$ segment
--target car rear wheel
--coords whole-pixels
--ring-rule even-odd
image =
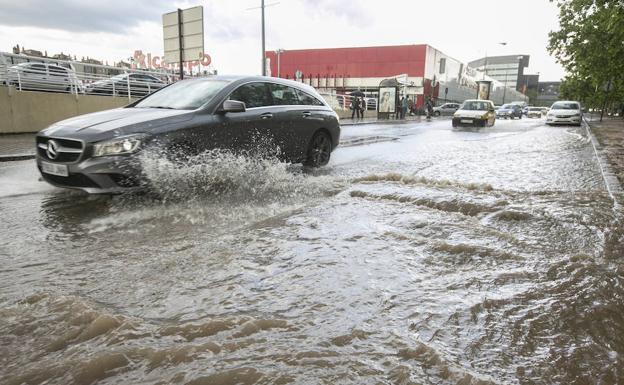
[[[325,165],[329,162],[332,146],[331,138],[326,131],[318,131],[313,137],[308,147],[306,161],[305,159],[304,165],[310,167],[320,167]]]
[[[439,111],[435,111],[434,114],[434,116],[440,116],[441,114],[441,112]]]

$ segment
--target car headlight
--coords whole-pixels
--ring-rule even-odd
[[[129,154],[137,151],[144,136],[142,135],[134,135],[130,136],[122,137],[107,141],[94,144],[94,150],[93,155],[94,157],[115,155]]]
[[[579,113],[577,113],[571,116],[575,117],[579,117],[582,115]]]

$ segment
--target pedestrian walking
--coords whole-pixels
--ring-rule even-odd
[[[425,108],[426,110],[427,120],[430,120],[432,115],[433,115],[433,106],[432,97],[428,97],[426,101]]]
[[[367,103],[364,97],[362,97],[360,105],[361,107],[361,116],[362,120],[364,118],[364,114],[367,108]]]
[[[414,114],[414,102],[413,100],[408,98],[408,109],[410,116],[413,116]]]
[[[409,97],[407,96],[402,99],[401,114],[401,119],[405,119],[409,103]]]

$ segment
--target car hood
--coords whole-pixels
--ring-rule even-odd
[[[458,110],[455,114],[454,116],[456,117],[477,118],[479,118],[488,112],[484,110]]]
[[[73,138],[79,138],[87,141],[96,140],[101,140],[106,137],[112,137],[139,132],[148,132],[163,125],[181,122],[192,118],[194,111],[145,108],[119,108],[79,116],[64,120],[56,123],[46,129],[41,133],[47,136],[53,136]]]
[[[551,109],[549,112],[550,114],[566,116],[571,116],[576,114],[580,114],[580,111],[576,110],[559,110]]]

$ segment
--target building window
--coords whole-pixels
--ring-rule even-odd
[[[440,61],[439,70],[439,74],[444,74],[445,72],[445,70],[446,58],[441,58]]]

